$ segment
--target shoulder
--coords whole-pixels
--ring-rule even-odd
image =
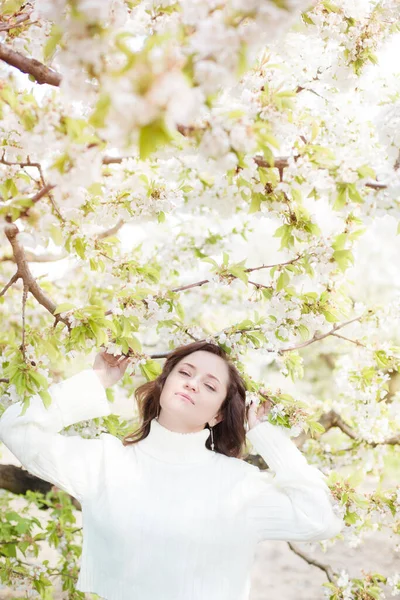
[[[111,453],[116,452],[125,452],[125,447],[120,439],[116,436],[112,434],[104,432],[100,434],[100,436],[96,439],[100,440],[103,446],[104,450]]]
[[[258,467],[247,462],[243,458],[230,457],[223,454],[218,454],[218,458],[220,462],[224,468],[228,469],[234,473],[236,473],[240,476],[244,476],[254,474],[260,471]]]

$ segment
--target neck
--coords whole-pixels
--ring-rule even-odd
[[[170,425],[168,422],[168,417],[166,420],[164,414],[160,414],[162,415],[158,415],[155,419],[161,426],[170,431],[176,433],[187,434],[192,433],[196,433],[204,430],[205,426],[203,426],[195,430],[191,431],[184,431],[177,429],[176,430],[176,425]]]
[[[208,449],[205,444],[211,432],[206,428],[196,432],[187,433],[183,433],[172,431],[160,424],[157,419],[153,419],[150,423],[150,431],[147,437],[142,440],[137,444],[141,451],[163,462],[182,464],[206,462],[214,457],[215,453]]]

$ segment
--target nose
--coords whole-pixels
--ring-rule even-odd
[[[197,389],[197,384],[196,380],[192,379],[192,380],[186,382],[186,385],[192,389],[195,390]]]

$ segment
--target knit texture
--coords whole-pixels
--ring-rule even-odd
[[[333,500],[322,472],[309,464],[282,427],[261,421],[247,433],[247,438],[269,466],[269,471],[262,471],[240,459],[232,458],[207,449],[205,443],[210,433],[208,428],[188,435],[171,431],[153,419],[148,438],[127,447],[115,436],[103,433],[96,440],[59,434],[64,427],[83,420],[110,415],[113,408],[97,375],[91,368],[49,387],[53,404],[46,410],[39,396],[32,397],[26,414],[21,417],[22,403],[18,402],[7,408],[0,419],[0,439],[29,472],[61,488],[79,500],[82,506],[83,546],[77,590],[95,593],[108,600],[247,600],[250,588],[250,575],[257,543],[263,540],[314,541],[335,537],[345,525],[334,513]]]

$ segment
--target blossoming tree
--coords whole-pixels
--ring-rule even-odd
[[[364,492],[358,488],[368,473],[382,479],[389,465],[398,465],[400,411],[397,389],[400,355],[398,330],[400,303],[395,296],[388,302],[365,298],[351,278],[357,244],[379,217],[399,219],[400,78],[379,63],[379,52],[399,33],[397,0],[319,0],[313,3],[302,0],[159,0],[2,0],[0,23],[0,117],[1,145],[0,218],[2,222],[0,291],[1,409],[22,398],[25,408],[34,393],[49,405],[48,384],[65,376],[77,357],[105,345],[110,352],[128,354],[134,358],[120,385],[128,397],[141,380],[157,377],[167,352],[182,343],[208,338],[230,353],[246,381],[249,399],[271,402],[270,422],[287,427],[310,462],[325,472],[339,511],[347,525],[339,537],[350,545],[360,545],[368,531],[384,527],[399,535],[400,486]],[[84,597],[74,589],[80,553],[81,530],[75,528],[74,510],[81,507],[64,493],[8,464],[0,468],[1,506],[0,581],[17,589],[34,589],[44,598],[56,575],[71,598]],[[319,565],[326,573],[325,595],[332,600],[381,598],[384,589],[400,590],[400,574],[369,573],[353,580],[339,575],[329,566]],[[114,415],[66,429],[91,438],[106,430],[121,437],[132,429],[132,423]],[[46,526],[28,513],[19,515],[8,506],[14,494],[24,494],[28,502],[51,511],[53,518]],[[30,567],[23,557],[37,555],[40,541],[45,539],[59,551],[59,566]],[[271,383],[274,374],[297,384],[294,394]],[[37,275],[43,263],[54,275]],[[113,402],[115,390],[106,390]]]

